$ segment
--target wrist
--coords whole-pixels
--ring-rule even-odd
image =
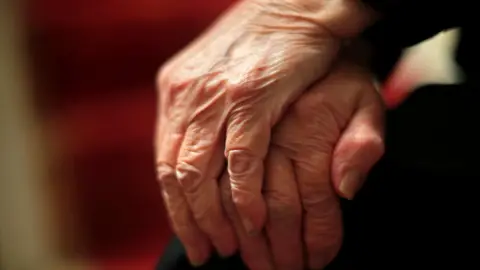
[[[340,38],[349,38],[356,37],[377,20],[378,15],[370,6],[365,4],[362,0],[266,0],[264,1],[276,2],[279,4],[282,2],[287,5],[292,5],[296,7],[302,15],[307,17],[314,22],[330,31],[334,35]]]

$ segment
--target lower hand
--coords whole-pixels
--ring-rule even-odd
[[[320,269],[327,265],[336,255],[342,243],[342,223],[337,194],[350,200],[360,188],[369,170],[383,154],[383,107],[379,96],[374,86],[371,76],[352,63],[343,62],[338,64],[326,79],[316,84],[296,101],[273,131],[271,144],[265,165],[265,180],[263,191],[267,207],[267,219],[266,234],[248,235],[239,224],[238,213],[232,207],[228,184],[222,183],[224,204],[230,217],[233,221],[239,240],[242,257],[250,269],[303,269],[304,262],[309,269]]]

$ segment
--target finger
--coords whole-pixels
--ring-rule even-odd
[[[266,218],[266,207],[261,192],[263,180],[263,161],[267,151],[269,143],[271,125],[260,116],[253,116],[246,112],[232,114],[227,125],[227,133],[225,154],[228,160],[228,170],[229,174],[233,200],[244,227],[249,234],[255,234],[260,232],[264,225]]]
[[[274,268],[272,262],[271,255],[268,248],[268,244],[264,234],[260,233],[253,235],[247,233],[238,214],[237,209],[233,202],[231,187],[228,173],[226,171],[220,181],[220,185],[223,204],[228,216],[233,223],[239,242],[240,252],[242,259],[249,269],[254,270],[273,270]]]
[[[185,247],[189,259],[192,265],[199,266],[205,263],[208,259],[210,255],[210,245],[207,237],[200,230],[197,226],[193,218],[187,203],[184,197],[183,190],[179,185],[175,177],[173,169],[169,169],[171,173],[163,173],[159,172],[159,180],[162,184],[162,194],[170,219],[174,231]],[[165,171],[167,170],[159,168],[159,171]]]
[[[303,228],[304,234],[304,242],[306,246],[308,258],[308,265],[310,269],[321,269],[327,265],[336,255],[340,249],[342,238],[342,228],[341,215],[339,203],[330,181],[330,171],[331,153],[312,150],[304,153],[305,159],[295,161],[295,171],[303,208],[304,212]]]
[[[278,145],[292,159],[303,210],[303,239],[307,255],[307,265],[309,269],[320,269],[326,266],[336,255],[341,245],[342,237],[342,230],[341,213],[337,196],[334,191],[330,176],[330,168],[333,149],[339,133],[338,126],[338,117],[325,102],[332,104],[337,104],[331,97],[326,95],[325,90],[335,86],[339,83],[327,78],[328,85],[323,81],[311,88],[310,92],[303,95],[295,104],[275,129],[272,144]]]
[[[348,199],[352,199],[361,187],[369,171],[384,153],[383,128],[384,128],[383,119],[384,111],[380,99],[377,95],[373,94],[364,96],[360,103],[359,109],[355,112],[350,122],[340,138],[335,148],[332,165],[332,178],[334,186],[340,196]],[[365,90],[374,93],[373,85],[371,89]]]
[[[266,174],[264,187],[263,191],[267,207],[267,219],[266,230],[276,270],[288,270],[303,269],[303,251],[301,230],[302,219],[302,208],[295,179],[295,174],[291,161],[277,148],[271,147],[268,155],[266,159]]]
[[[176,168],[177,174],[177,178],[184,190],[186,198],[192,210],[195,220],[202,231],[206,233],[221,256],[230,256],[235,252],[237,245],[234,231],[222,209],[220,195],[217,180],[225,165],[225,159],[223,155],[223,149],[218,138],[220,117],[214,117],[212,118],[201,118],[191,123],[187,129],[180,151]]]
[[[162,121],[162,126],[157,125],[156,138],[156,155],[157,177],[162,189],[162,194],[173,229],[184,245],[189,259],[193,265],[201,265],[208,259],[210,252],[210,247],[208,239],[200,230],[196,224],[191,213],[183,193],[183,189],[180,186],[175,176],[175,171],[172,166],[176,158],[176,151],[177,151],[183,136],[179,135],[174,132],[170,132],[166,125],[166,121]]]

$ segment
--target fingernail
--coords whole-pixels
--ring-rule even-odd
[[[199,267],[203,265],[207,260],[208,259],[208,255],[205,255],[204,252],[197,250],[189,250],[188,252],[187,250],[188,257],[191,265],[195,267]]]
[[[215,245],[217,246],[217,251],[218,255],[222,258],[226,258],[230,257],[237,251],[237,247],[235,242],[226,242],[224,243]]]
[[[201,174],[199,173],[197,169],[196,169],[191,166],[184,164],[179,164],[181,165],[177,165],[175,173],[178,181],[184,188],[191,188],[196,186],[201,178]]]
[[[218,251],[218,255],[222,258],[228,258],[234,255],[235,251],[235,250],[224,251],[222,250],[223,251]]]
[[[203,263],[198,262],[194,261],[190,261],[190,264],[194,267],[196,268],[202,266]]]
[[[341,180],[339,187],[340,192],[348,199],[351,200],[353,199],[357,191],[358,191],[361,180],[361,176],[362,177],[360,173],[356,171],[348,171]]]
[[[233,150],[229,152],[228,157],[228,172],[232,175],[243,174],[247,171],[252,168],[251,161],[252,158],[241,152],[239,151]]]

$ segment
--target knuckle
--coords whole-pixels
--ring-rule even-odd
[[[382,145],[383,143],[383,139],[378,135],[372,132],[359,132],[357,136],[354,137],[354,142],[359,146],[377,147],[378,145]]]
[[[167,86],[171,72],[171,68],[169,64],[163,64],[159,69],[156,76],[156,84],[159,89],[163,89],[163,87]]]
[[[259,164],[259,160],[251,151],[244,149],[240,149],[238,150],[229,150],[227,154],[228,166],[228,171],[231,177],[235,177],[235,176],[239,177],[247,175],[252,173],[252,171],[257,168]]]
[[[175,174],[177,179],[180,184],[185,190],[186,193],[197,193],[202,183],[202,172],[195,166],[184,161],[177,164]]]
[[[185,75],[181,73],[177,73],[171,68],[169,64],[161,67],[157,74],[156,82],[157,90],[158,91],[165,94],[173,99],[175,99],[178,94],[183,93],[188,90],[193,83],[197,81],[196,79],[189,76],[185,76]]]
[[[157,162],[156,164],[156,168],[157,180],[159,183],[164,184],[171,182],[172,178],[176,177],[175,176],[175,173],[172,166],[169,165],[164,162]]]
[[[385,150],[384,141],[383,137],[379,134],[375,132],[359,132],[356,134],[358,135],[353,138],[353,145],[355,145],[357,149],[362,149],[362,148],[366,151],[367,151],[373,156],[380,157],[384,154]]]
[[[177,216],[179,215],[182,216],[185,211],[188,207],[184,199],[182,190],[179,186],[176,180],[174,170],[170,166],[163,164],[157,166],[157,178],[159,183],[161,187],[161,194],[164,201],[166,207],[172,220],[178,220]]]
[[[186,80],[176,79],[172,78],[171,74],[164,82],[160,87],[161,90],[167,92],[170,97],[171,95],[171,99],[174,100],[179,97],[180,93],[182,93],[188,90],[188,86],[191,85],[191,81],[187,79]]]
[[[385,152],[385,146],[383,136],[382,138],[379,134],[378,136],[372,136],[369,141],[370,146],[371,144],[371,149],[373,153],[374,153],[379,157],[383,156],[383,155]]]
[[[225,84],[226,93],[229,95],[227,96],[233,100],[236,100],[241,97],[242,97],[249,92],[249,89],[246,87],[241,83],[237,83],[229,81]]]

